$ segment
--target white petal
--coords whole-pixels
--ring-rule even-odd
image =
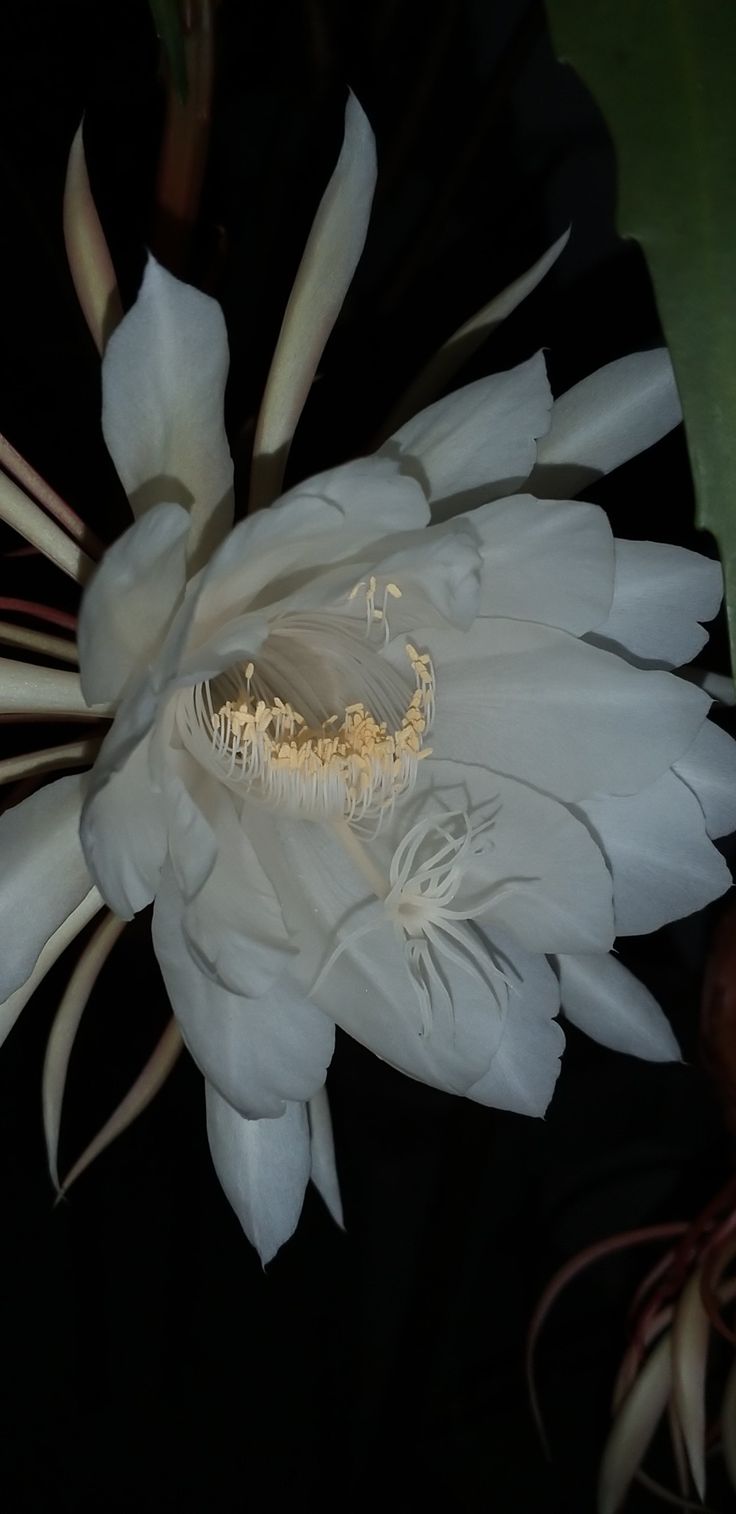
[[[562,1003],[565,1015],[585,1033],[607,1047],[652,1061],[680,1060],[680,1052],[669,1023],[651,994],[613,955],[591,954],[578,956],[562,956],[557,959]]]
[[[129,919],[149,903],[155,894],[167,847],[167,831],[162,799],[152,791],[149,769],[147,738],[133,750],[119,771],[114,772],[106,784],[89,795],[82,811],[81,838],[88,867],[109,907],[121,918]]]
[[[712,721],[706,719],[687,753],[674,763],[674,771],[697,797],[704,814],[707,832],[712,838],[730,834],[736,829],[736,741]]]
[[[233,993],[249,998],[260,998],[270,987],[274,978],[287,969],[293,953],[277,896],[236,813],[230,795],[213,783],[208,789],[206,812],[216,837],[217,857],[210,876],[184,912],[183,925],[188,944],[204,971]]]
[[[665,348],[618,358],[581,381],[554,403],[550,428],[538,447],[536,467],[529,483],[531,491],[543,497],[570,498],[592,481],[650,447],[680,422],[681,413],[671,362]]]
[[[427,1084],[457,1094],[464,1094],[489,1064],[502,1034],[502,1012],[488,984],[455,964],[439,949],[434,954],[449,994],[437,995],[427,1028],[407,967],[403,951],[389,922],[383,922],[382,927],[351,943],[328,971],[315,993],[316,1002],[354,1039],[404,1073]],[[494,979],[492,962],[475,931],[471,935],[478,941],[477,954],[489,979]],[[503,984],[497,979],[498,996],[503,1000]],[[343,940],[351,933],[348,925],[340,935]],[[465,935],[470,936],[472,928],[465,926]]]
[[[645,1458],[650,1443],[667,1406],[672,1382],[671,1336],[668,1329],[654,1347],[639,1371],[618,1410],[603,1453],[598,1490],[598,1514],[618,1514],[625,1502],[630,1485]]]
[[[200,971],[186,945],[182,927],[183,903],[165,872],[154,909],[153,924],[154,947],[173,1009],[187,1046],[205,1075],[232,1106],[248,1117],[279,1116],[286,1101],[310,1098],[323,1083],[334,1045],[334,1028],[330,1020],[283,978],[261,999],[248,999],[234,995]]]
[[[608,618],[594,626],[596,644],[627,650],[643,660],[680,666],[695,656],[709,638],[699,622],[709,622],[718,611],[723,591],[722,571],[719,563],[681,547],[652,542],[629,541],[617,538],[615,542],[615,577],[613,601]]]
[[[0,1047],[24,1008],[46,975],[66,949],[105,904],[96,887],[92,887],[81,902],[53,933],[42,949],[32,972],[25,982],[0,1005]]]
[[[690,1275],[674,1308],[672,1330],[672,1405],[683,1440],[699,1500],[703,1503],[706,1493],[706,1449],[707,1431],[706,1408],[706,1384],[707,1362],[712,1326],[712,1322],[703,1297],[706,1263]]]
[[[689,677],[701,687],[717,703],[732,707],[736,702],[736,687],[731,676],[716,673],[701,667],[691,667],[684,671],[682,676]]]
[[[444,620],[464,630],[471,625],[479,611],[481,556],[473,518],[468,517],[450,521],[439,527],[412,534],[412,540],[375,563],[374,572],[382,580],[397,580],[401,585],[401,603],[391,605],[391,624],[399,617],[408,628],[423,622],[431,606]]]
[[[215,301],[170,275],[150,257],[136,302],[111,337],[102,364],[103,408],[103,435],[136,516],[160,503],[174,500],[188,509],[191,523],[189,558],[195,567],[208,558],[214,545],[224,536],[232,521],[232,465],[223,423],[223,402],[228,363],[228,347],[223,314]]]
[[[190,524],[188,513],[176,504],[157,504],[109,547],[82,599],[78,633],[82,688],[89,703],[119,699],[130,677],[152,661],[184,592],[186,577],[186,545]]]
[[[462,499],[468,492],[482,489],[484,501],[500,493],[509,494],[529,475],[536,455],[536,439],[547,431],[551,400],[542,353],[512,370],[482,379],[442,398],[401,427],[381,449],[382,454],[397,460],[402,470],[418,478],[433,506],[433,519],[440,520],[478,501]]]
[[[284,316],[258,420],[254,448],[254,484],[251,508],[270,503],[279,493],[288,448],[328,338],[338,316],[364,246],[376,178],[375,142],[367,117],[351,91],[346,108],[343,145],[336,166],[316,214]]]
[[[163,799],[166,817],[169,860],[179,893],[187,904],[195,898],[210,876],[218,855],[217,841],[213,830],[198,801],[196,780],[201,776],[201,770],[188,753],[170,751],[163,782]],[[205,779],[201,786],[205,787],[209,781]]]
[[[293,1233],[298,1222],[310,1173],[310,1145],[306,1110],[303,1103],[289,1103],[279,1119],[244,1119],[206,1083],[207,1132],[213,1161],[220,1183],[248,1238],[258,1252],[264,1267]]]
[[[621,659],[553,628],[507,620],[479,619],[467,633],[430,627],[420,639],[433,658],[437,680],[436,713],[430,742],[435,756],[481,764],[572,801],[599,793],[633,793],[652,781],[689,749],[705,717],[709,702],[700,690],[667,672],[634,669]]]
[[[113,265],[91,192],[84,150],[81,123],[71,143],[68,161],[63,204],[63,224],[66,253],[76,293],[89,329],[99,353],[103,352],[106,339],[123,314]]]
[[[423,528],[429,520],[429,509],[421,489],[415,479],[399,474],[389,458],[360,459],[311,478],[287,494],[272,507],[249,516],[234,528],[208,565],[196,608],[195,631],[200,642],[232,614],[240,614],[267,588],[270,602],[282,596],[297,576],[353,556],[364,546],[389,534]]]
[[[119,772],[131,754],[152,729],[151,754],[152,764],[163,733],[164,745],[168,746],[174,715],[173,706],[168,697],[177,686],[195,682],[213,672],[207,665],[200,671],[196,655],[189,658],[187,672],[182,671],[183,650],[188,637],[197,601],[196,589],[188,594],[174,618],[157,656],[143,673],[134,678],[117,708],[114,721],[102,744],[90,776],[90,794],[94,793],[105,785],[114,773]],[[255,628],[251,638],[255,649],[260,644],[258,632]],[[266,633],[263,625],[260,636]]]
[[[335,833],[309,822],[279,822],[280,861],[274,846],[265,854],[261,844],[257,849],[275,882],[288,924],[300,949],[298,968],[300,981],[309,991],[340,941],[348,942],[314,991],[315,1002],[350,1035],[395,1067],[431,1085],[462,1094],[488,1065],[500,1035],[500,1013],[487,984],[442,956],[439,962],[452,999],[444,994],[427,1031],[402,946],[392,925],[352,857]],[[378,927],[361,937],[357,932],[367,920]],[[491,961],[481,949],[480,956],[489,974],[493,978]]]
[[[448,387],[455,374],[492,332],[538,285],[557,260],[569,240],[569,227],[534,264],[478,311],[453,334],[432,357],[399,400],[382,430],[382,435],[390,435],[407,419],[429,404],[440,391]]]
[[[476,824],[489,813],[496,815],[485,844],[471,856],[457,901],[471,902],[497,883],[516,881],[513,890],[490,901],[487,912],[478,917],[491,934],[494,923],[507,931],[529,952],[608,950],[613,944],[614,932],[611,879],[603,855],[583,824],[562,804],[532,788],[483,768],[457,762],[447,763],[431,758],[422,765],[421,779],[431,785],[429,792],[421,795],[415,808],[425,814],[440,803],[450,810],[464,810]]]
[[[310,1177],[321,1196],[331,1216],[341,1228],[344,1224],[342,1205],[336,1165],[329,1101],[326,1088],[322,1088],[308,1101],[308,1110],[311,1150],[311,1164]]]
[[[725,861],[707,837],[701,805],[674,772],[666,774],[634,796],[591,799],[580,806],[607,858],[612,871],[614,890],[614,911],[617,935],[645,934],[704,907],[731,887],[731,876]]]
[[[50,668],[11,659],[0,658],[0,715],[33,715],[41,717],[63,718],[67,716],[95,719],[110,713],[108,706],[89,708],[83,694],[78,673],[67,670]]]
[[[559,991],[555,976],[544,957],[527,955],[510,946],[509,957],[514,969],[512,980],[516,989],[511,995],[500,1042],[486,1073],[466,1091],[469,1098],[492,1107],[532,1116],[543,1116],[553,1094],[564,1046],[564,1034],[554,1017],[559,1007]],[[496,930],[491,934],[495,943],[499,940]]]
[[[583,503],[536,500],[528,495],[517,495],[476,508],[468,517],[479,536],[484,565],[481,586],[481,614],[542,622],[580,635],[598,624],[610,609],[614,583],[614,561],[613,538],[604,511]]]
[[[67,776],[43,786],[0,817],[0,929],[3,943],[0,955],[0,1001],[4,1000],[28,979],[46,941],[87,895],[92,882],[81,850],[79,832],[83,779],[78,776]]]

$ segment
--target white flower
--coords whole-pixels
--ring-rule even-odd
[[[227,347],[219,307],[150,263],[136,304],[110,341],[103,363],[104,436],[139,518],[104,557],[84,597],[79,632],[82,689],[89,704],[113,707],[116,715],[88,780],[60,778],[3,817],[4,883],[21,907],[3,964],[3,997],[23,989],[46,942],[96,886],[114,913],[127,919],[153,901],[154,946],[180,1030],[207,1080],[208,1131],[218,1175],[245,1228],[267,1260],[295,1227],[309,1174],[339,1214],[324,1087],[337,1025],[411,1077],[497,1107],[541,1116],[553,1092],[563,1041],[558,1009],[604,1044],[657,1060],[678,1055],[668,1024],[649,994],[610,953],[616,935],[646,931],[701,907],[729,886],[729,871],[709,838],[736,825],[734,744],[706,719],[710,699],[667,669],[698,652],[722,594],[719,565],[679,548],[615,540],[596,506],[550,497],[569,467],[602,473],[670,428],[678,410],[665,354],[620,360],[553,406],[541,357],[447,396],[404,425],[377,454],[322,473],[229,530],[231,467],[221,418]]]
[[[92,772],[82,817],[84,856],[101,894],[125,918],[154,898],[153,941],[179,1025],[208,1082],[209,1127],[215,1161],[229,1194],[238,1188],[257,1118],[259,1142],[279,1141],[280,1160],[298,1168],[271,1199],[293,1219],[308,1172],[307,1127],[301,1108],[323,1085],[337,1025],[409,1075],[502,1108],[542,1114],[552,1094],[564,1037],[556,1018],[562,983],[565,1012],[600,1040],[645,1056],[675,1056],[675,1042],[653,1000],[609,953],[616,932],[648,929],[700,907],[728,886],[728,870],[707,836],[705,807],[732,745],[706,718],[709,701],[695,685],[639,664],[695,653],[721,594],[718,565],[677,549],[614,543],[603,512],[589,505],[508,495],[508,480],[529,469],[551,404],[541,360],[460,392],[416,420],[382,453],[314,478],[234,528],[186,588],[190,514],[178,503],[155,503],[107,554],[83,601],[79,639],[83,688],[91,702],[119,701],[116,718]],[[194,499],[217,506],[227,480],[224,437],[208,420],[208,449],[192,448],[190,468],[156,450],[173,426],[146,385],[166,308],[181,351],[166,356],[177,425],[191,439],[199,405],[222,389],[200,359],[218,348],[194,321],[220,323],[217,310],[151,265],[137,306],[111,343],[104,365],[106,438],[131,493],[155,477],[182,479]],[[488,502],[432,526],[431,497],[449,501],[481,486]]]

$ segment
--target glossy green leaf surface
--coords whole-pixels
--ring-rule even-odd
[[[557,56],[571,63],[596,98],[613,137],[618,160],[620,233],[640,241],[647,259],[681,397],[697,499],[697,524],[715,534],[725,570],[732,662],[736,667],[736,3],[732,0],[546,0]]]

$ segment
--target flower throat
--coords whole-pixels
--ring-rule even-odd
[[[406,653],[416,683],[397,724],[378,719],[362,700],[351,703],[317,724],[311,723],[289,701],[254,690],[256,671],[252,662],[230,674],[236,685],[233,696],[216,705],[209,682],[201,684],[193,692],[187,736],[208,735],[207,766],[229,785],[277,807],[313,819],[343,818],[350,822],[378,822],[397,799],[414,785],[418,764],[432,750],[424,745],[434,714],[435,678],[430,656],[407,643]],[[201,741],[196,741],[195,754],[203,760]]]

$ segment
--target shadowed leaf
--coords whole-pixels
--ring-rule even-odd
[[[598,0],[547,0],[555,47],[561,59],[571,62],[595,95],[612,133],[618,156],[620,233],[640,241],[648,262],[680,392],[697,499],[697,524],[716,536],[724,565],[733,664],[736,635],[736,288],[732,270],[736,234],[736,90],[732,87],[736,49],[736,6],[720,0]]]

